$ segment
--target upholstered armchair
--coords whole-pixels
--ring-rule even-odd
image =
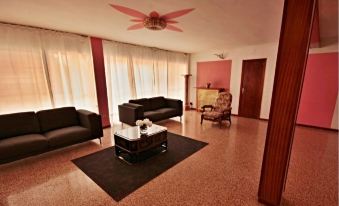
[[[219,126],[221,127],[222,123],[222,121],[226,120],[229,121],[229,125],[231,125],[231,111],[232,107],[231,106],[232,100],[232,96],[233,95],[228,92],[219,92],[218,96],[214,105],[205,105],[202,107],[201,124],[203,123],[203,120],[207,120],[212,121],[219,122]]]

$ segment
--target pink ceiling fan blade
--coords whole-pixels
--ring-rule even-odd
[[[186,9],[173,12],[166,14],[161,16],[161,18],[167,19],[171,19],[179,17],[184,15],[194,10],[194,8],[190,8],[192,9]]]
[[[166,29],[179,32],[183,32],[184,31],[179,28],[168,24],[167,23]]]
[[[166,23],[173,24],[179,23],[177,21],[171,20],[166,20]]]
[[[135,30],[144,28],[144,24],[142,23],[138,23],[140,24],[135,24],[127,28],[127,30]]]
[[[144,14],[143,13],[133,9],[118,5],[110,4],[110,6],[111,6],[115,9],[121,12],[130,16],[131,16],[139,18],[143,18],[142,19],[148,16]]]
[[[143,22],[145,20],[141,19],[132,19],[129,21],[134,22]]]

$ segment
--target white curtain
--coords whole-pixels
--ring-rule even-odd
[[[161,50],[154,50],[153,48],[153,58],[154,66],[153,70],[154,74],[153,76],[154,80],[154,91],[150,96],[150,97],[155,96],[163,96],[168,97],[168,72],[169,74],[168,67],[169,63],[168,61],[168,57],[167,57],[169,52]],[[184,56],[186,55],[184,54],[180,54]]]
[[[91,111],[98,112],[94,73],[91,50],[88,38],[75,35],[49,31],[43,33],[42,38],[43,46],[45,54],[48,73],[53,103],[55,107],[70,106],[74,106],[77,108],[85,108]]]
[[[185,82],[184,77],[183,75],[188,73],[188,63],[189,59],[187,55],[182,55],[179,53],[168,53],[168,96],[172,98],[180,99],[184,101],[185,97]]]
[[[111,116],[112,115],[118,112],[118,105],[124,103],[133,98],[141,98],[159,96],[174,98],[184,99],[184,79],[182,75],[187,73],[188,69],[188,57],[185,53],[172,52],[146,47],[130,45],[116,42],[107,41],[103,41],[106,77],[107,86],[110,111]]]
[[[44,68],[39,32],[29,28],[23,29],[19,27],[7,25],[0,25],[0,113],[8,113],[49,108],[51,107],[50,96],[47,83],[46,74]]]
[[[127,101],[131,98],[136,98],[136,90],[134,78],[134,70],[132,64],[133,63],[130,59],[129,49],[123,44],[119,44],[103,41],[104,54],[105,68],[106,77],[107,91],[109,106],[110,113],[117,112],[117,105]]]
[[[136,96],[133,98],[138,98],[160,96],[167,96],[167,59],[166,55],[163,51],[145,47],[141,47],[128,45],[130,52],[130,59],[131,59],[134,71],[134,78],[136,90]]]
[[[81,36],[26,27],[4,24],[0,24],[0,113],[6,113],[28,111],[33,111],[55,107],[66,106],[74,106],[81,108],[97,111],[97,104],[92,60],[89,39]]]

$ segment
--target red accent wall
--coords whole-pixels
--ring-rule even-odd
[[[96,84],[97,96],[99,112],[102,118],[102,123],[103,127],[109,127],[110,125],[109,115],[108,102],[106,83],[105,70],[104,63],[103,48],[102,41],[100,38],[90,37],[91,43],[93,59],[95,78]]]
[[[197,65],[197,79],[196,86],[199,87],[205,87],[208,82],[212,83],[211,84],[211,87],[218,88],[222,88],[229,89],[230,87],[231,69],[232,61],[230,60],[221,60],[223,61],[218,61],[198,62]]]
[[[331,126],[332,118],[334,114],[335,106],[338,93],[338,52],[334,53],[326,53],[310,54],[308,58],[307,66],[305,76],[302,93],[298,115],[297,123],[321,127],[330,128]]]

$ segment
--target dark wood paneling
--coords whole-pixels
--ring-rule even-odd
[[[304,74],[305,72],[311,33],[315,4],[316,0],[285,0],[282,24],[278,52],[272,100],[264,152],[261,175],[258,194],[259,201],[271,205],[279,205],[281,200],[283,190],[285,185],[294,133]]]
[[[184,105],[185,111],[190,110],[191,108],[189,100],[189,80],[190,76],[193,76],[190,74],[186,74],[184,75],[185,83],[185,100]]]
[[[102,40],[98,38],[90,37],[92,50],[94,69],[97,95],[99,114],[101,115],[102,119],[102,123],[103,127],[109,127],[110,125],[109,115],[108,102],[106,83],[105,71],[104,62],[103,49]]]
[[[262,98],[264,82],[265,75],[266,59],[253,59],[249,60],[243,60],[242,72],[240,92],[239,109],[239,116],[247,117],[252,118],[260,118],[260,115]]]

